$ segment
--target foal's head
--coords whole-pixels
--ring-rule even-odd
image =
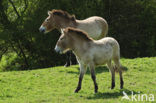
[[[89,36],[88,38],[87,32],[86,34],[84,31],[70,27],[65,28],[67,29],[62,30],[62,33],[58,41],[57,42],[55,49],[56,52],[62,53],[66,53],[67,51],[75,49],[77,46],[82,46],[84,42],[89,42],[93,40],[93,38],[92,40]]]
[[[68,25],[70,24],[68,24],[71,20],[71,22],[75,22],[75,16],[71,15],[65,11],[59,10],[51,10],[53,11],[48,11],[48,15],[49,15],[42,24],[40,28],[39,27],[40,32],[46,33],[49,32],[54,29],[57,28],[58,29],[63,28],[65,28],[61,26]]]
[[[72,41],[72,39],[67,30],[68,29],[63,29],[65,30],[61,30],[61,35],[58,41],[57,42],[55,47],[55,51],[62,54],[63,53],[65,53],[71,49]]]

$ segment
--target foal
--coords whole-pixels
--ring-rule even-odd
[[[78,92],[81,88],[81,83],[88,66],[90,68],[92,80],[93,80],[95,89],[95,94],[98,90],[98,86],[96,82],[95,70],[94,72],[94,70],[96,65],[102,65],[106,63],[111,73],[112,79],[112,83],[111,88],[112,90],[115,86],[115,71],[111,62],[113,60],[119,72],[120,76],[120,87],[122,90],[124,82],[123,81],[121,68],[120,59],[120,50],[118,42],[114,39],[109,37],[106,37],[100,40],[93,40],[92,38],[88,37],[87,33],[84,32],[78,29],[75,29],[69,27],[62,31],[62,34],[57,42],[55,49],[55,51],[61,53],[65,53],[70,50],[72,50],[74,54],[75,54],[80,67],[80,73],[78,85],[75,91],[76,92]]]
[[[52,31],[54,29],[58,29],[60,32],[62,28],[63,29],[67,27],[72,27],[77,28],[83,30],[88,33],[89,36],[95,39],[100,39],[106,36],[106,35],[108,31],[108,25],[105,19],[101,18],[103,17],[93,16],[83,20],[77,20],[75,17],[75,16],[69,14],[68,12],[60,10],[55,10],[53,9],[52,11],[48,11],[48,15],[49,15],[42,24],[40,28],[39,27],[40,32],[46,33]],[[70,65],[69,58],[67,58],[67,64],[65,65],[69,66]]]

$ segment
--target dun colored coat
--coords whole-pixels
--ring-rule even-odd
[[[57,52],[61,53],[65,53],[70,50],[72,50],[74,54],[75,54],[80,67],[80,73],[78,85],[75,91],[76,92],[78,92],[81,88],[81,83],[84,75],[87,69],[87,67],[89,67],[91,72],[91,76],[94,83],[95,88],[95,92],[99,91],[98,90],[98,86],[96,82],[96,78],[94,68],[95,70],[95,66],[100,65],[107,64],[108,67],[111,73],[112,79],[112,83],[111,88],[112,90],[115,86],[115,70],[113,64],[112,66],[112,61],[114,61],[115,65],[119,72],[120,76],[120,88],[123,88],[123,80],[121,68],[120,59],[120,48],[118,43],[115,39],[110,37],[106,37],[102,39],[98,40],[94,40],[87,35],[87,33],[86,33],[81,30],[69,27],[62,31],[62,34],[57,42],[55,49]]]

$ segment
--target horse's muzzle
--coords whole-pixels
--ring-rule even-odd
[[[41,26],[39,29],[40,32],[44,33],[45,31],[45,27]]]
[[[55,50],[56,52],[62,54],[62,50],[60,49],[61,48],[56,45]]]

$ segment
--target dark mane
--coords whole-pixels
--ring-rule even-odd
[[[79,29],[71,28],[73,27],[69,27],[65,29],[65,32],[71,33],[75,35],[88,41],[92,41],[93,39],[89,37],[87,33]]]
[[[55,15],[63,17],[69,20],[75,21],[75,16],[74,15],[70,15],[68,12],[60,10],[52,10],[52,14]]]

